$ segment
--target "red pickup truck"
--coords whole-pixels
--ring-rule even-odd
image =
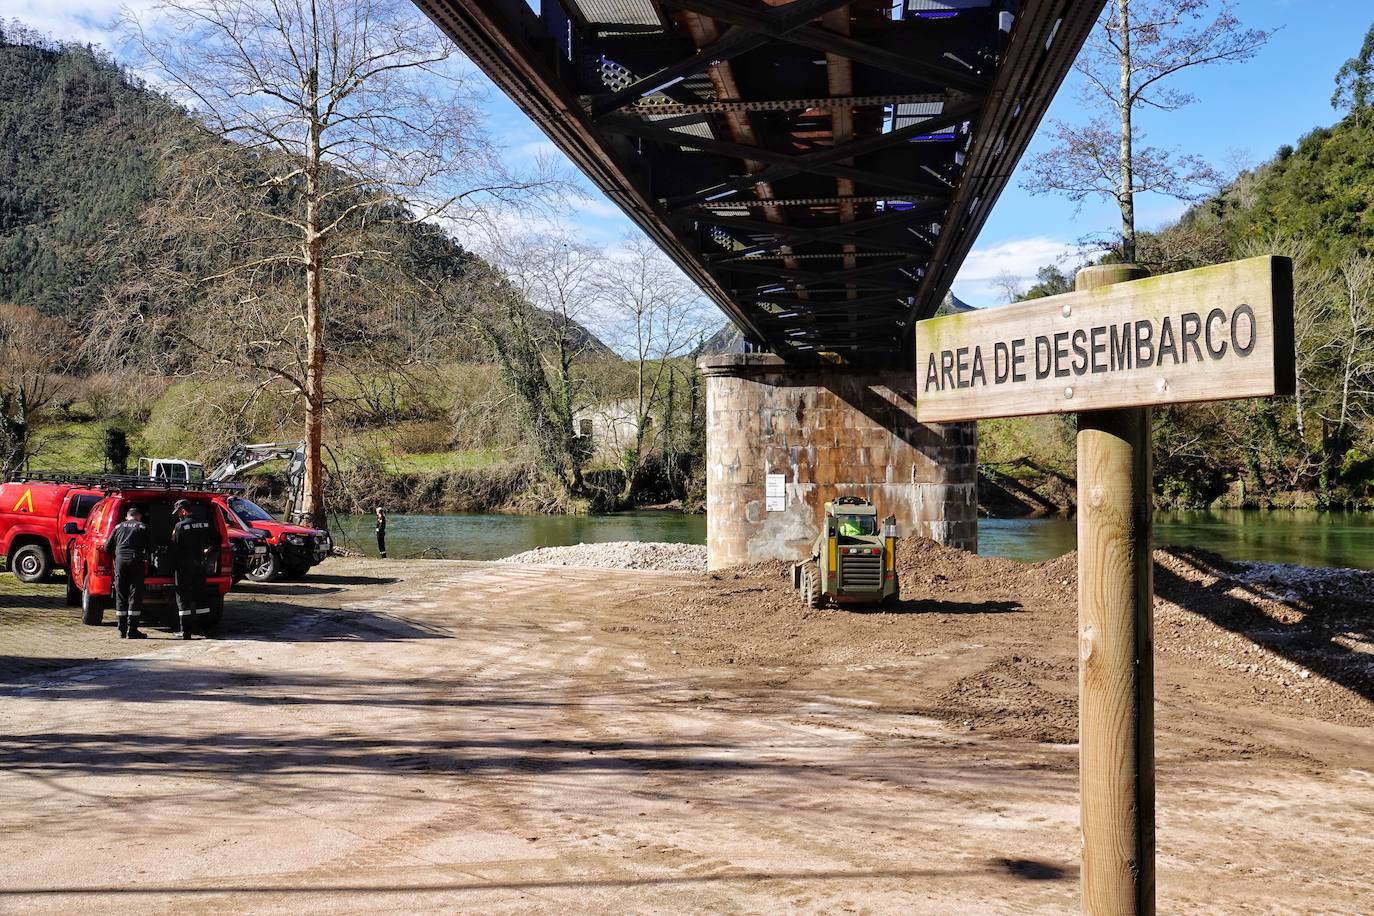
[[[84,524],[67,523],[64,530],[77,537],[71,548],[70,573],[67,580],[67,600],[70,605],[82,607],[82,623],[98,626],[111,602],[113,579],[112,557],[103,549],[112,531],[124,518],[129,506],[137,506],[142,510],[152,543],[152,555],[145,580],[144,601],[146,606],[162,604],[170,606],[174,598],[174,575],[169,552],[174,503],[184,499],[191,503],[194,515],[212,523],[217,534],[218,548],[205,557],[209,606],[199,610],[198,622],[209,629],[217,626],[222,619],[225,594],[231,589],[233,564],[229,533],[224,517],[215,502],[217,493],[132,484],[124,489],[113,489],[93,508]]]
[[[48,474],[14,478],[0,485],[0,556],[5,556],[7,568],[21,581],[31,583],[47,580],[54,569],[68,567],[68,553],[73,537],[62,532],[68,522],[83,523],[93,508],[104,496],[102,490],[64,481]]]
[[[278,521],[254,502],[240,495],[222,494],[216,498],[222,507],[230,511],[250,527],[265,532],[268,546],[267,553],[257,559],[246,575],[255,582],[269,582],[280,578],[299,579],[328,556],[332,548],[332,541],[327,531]]]

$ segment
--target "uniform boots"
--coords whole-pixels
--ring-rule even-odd
[[[147,635],[138,629],[139,619],[138,615],[130,615],[128,619],[127,632],[127,638],[132,639],[146,639]]]
[[[118,626],[118,634],[121,639],[128,637],[129,630],[128,623],[128,617],[124,614],[120,614],[117,616]]]
[[[179,613],[179,637],[184,640],[190,640],[193,638],[192,634],[193,612],[187,612],[183,611]]]

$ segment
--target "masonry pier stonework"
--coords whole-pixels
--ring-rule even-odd
[[[976,423],[922,424],[915,419],[915,375],[912,367],[858,369],[848,365],[796,365],[769,353],[708,356],[698,363],[707,381],[707,491],[708,561],[711,569],[773,559],[798,560],[807,556],[819,530],[823,502],[849,494],[871,499],[882,515],[895,514],[901,534],[926,536],[948,546],[977,551],[977,512]]]

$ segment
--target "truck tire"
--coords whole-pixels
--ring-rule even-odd
[[[198,615],[198,622],[203,629],[207,631],[218,629],[223,620],[224,608],[224,595],[216,593],[208,599],[209,613],[204,615]]]
[[[66,574],[65,583],[65,599],[67,607],[82,607],[82,595],[81,590],[76,587],[75,580],[73,572],[69,570]]]
[[[103,621],[103,616],[108,602],[107,598],[91,595],[89,581],[84,584],[81,594],[82,623],[91,626],[99,626]]]
[[[18,580],[25,583],[36,583],[46,581],[53,571],[53,559],[46,545],[35,543],[29,543],[21,546],[12,552],[8,560],[8,566]]]
[[[282,570],[282,565],[279,557],[274,549],[269,548],[267,555],[255,566],[250,566],[247,577],[255,582],[263,583],[272,581],[280,577]]]
[[[807,606],[812,609],[820,608],[823,598],[820,575],[819,570],[813,565],[808,565],[804,572],[804,581],[803,590],[804,600]]]
[[[308,564],[303,565],[284,565],[281,574],[282,578],[288,581],[295,581],[300,579],[307,575],[312,566]]]

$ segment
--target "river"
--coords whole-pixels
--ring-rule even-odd
[[[389,555],[393,557],[428,556],[489,561],[536,547],[625,540],[705,543],[705,517],[665,511],[638,511],[596,516],[443,515],[391,515],[388,528]],[[1374,513],[1228,510],[1156,513],[1155,536],[1156,544],[1206,547],[1231,559],[1361,568],[1374,567]],[[1075,548],[1074,519],[1049,517],[1028,519],[980,519],[980,553],[1026,561],[1049,559]],[[342,545],[376,555],[372,517],[362,515],[341,517],[334,522],[335,535]]]

